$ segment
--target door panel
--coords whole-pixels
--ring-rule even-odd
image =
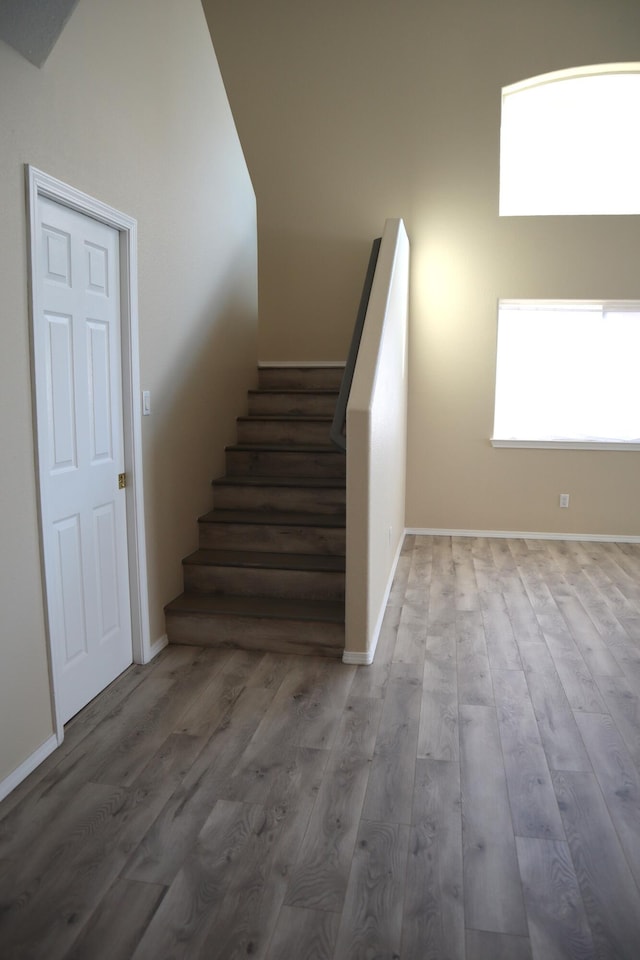
[[[49,404],[51,469],[53,473],[77,467],[73,358],[73,318],[69,315],[55,315],[47,312],[44,319],[48,327],[46,342],[47,352],[47,380],[49,388]]]
[[[82,559],[80,516],[77,514],[71,517],[55,522],[53,526],[57,540],[57,553],[58,569],[53,586],[58,608],[58,619],[64,629],[64,645],[62,665],[65,668],[81,655],[86,654],[87,648],[85,613],[85,595]]]
[[[119,245],[118,231],[41,196],[38,200],[39,255],[35,279],[34,351],[38,431],[46,431],[49,462],[41,474],[42,525],[50,627],[58,699],[64,723],[132,662],[130,603],[129,598],[125,490],[118,490],[118,474],[124,471],[120,335]]]

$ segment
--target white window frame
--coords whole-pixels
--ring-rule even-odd
[[[494,427],[494,433],[490,441],[492,446],[496,448],[565,449],[611,451],[640,451],[640,441],[585,440],[559,439],[516,439],[496,436]],[[640,313],[640,301],[618,300],[585,301],[579,300],[530,298],[532,299],[502,299],[498,300],[497,313],[499,319],[500,307],[561,308],[596,306],[604,311],[631,311]],[[496,349],[496,371],[495,384],[497,389],[498,370],[497,365],[498,357]],[[494,420],[496,410],[494,393]]]

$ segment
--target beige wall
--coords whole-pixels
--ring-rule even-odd
[[[387,217],[403,216],[412,245],[412,268],[407,525],[419,527],[640,535],[639,483],[640,453],[493,450],[488,442],[492,427],[497,299],[501,297],[640,298],[639,218],[497,219],[500,87],[540,73],[589,63],[636,60],[640,38],[640,4],[633,0],[453,0],[302,0],[203,0],[257,196],[260,254],[260,359],[344,358],[371,242]],[[558,510],[558,493],[571,493],[571,510]]]
[[[81,0],[52,54],[40,71],[0,41],[0,261],[2,332],[0,355],[0,408],[4,460],[0,516],[3,568],[0,584],[0,782],[45,742],[52,732],[38,539],[30,379],[24,166],[28,162],[138,219],[139,236],[139,295],[141,382],[152,394],[153,415],[142,422],[151,642],[164,635],[163,605],[181,590],[180,558],[196,547],[196,516],[211,507],[210,480],[223,471],[223,445],[234,437],[234,417],[243,411],[256,360],[256,262],[255,201],[199,0]]]

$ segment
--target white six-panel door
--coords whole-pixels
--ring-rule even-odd
[[[40,469],[43,545],[48,609],[58,712],[64,723],[132,663],[125,490],[119,488],[118,479],[124,468],[120,333],[119,237],[115,229],[41,196],[37,202],[37,259],[34,280],[34,355],[40,459]]]

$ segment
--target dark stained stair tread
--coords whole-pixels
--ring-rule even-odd
[[[297,455],[304,454],[329,454],[337,458],[345,455],[341,453],[327,440],[327,444],[312,443],[314,444],[302,443],[251,443],[233,444],[225,447],[226,452],[267,453],[293,453]]]
[[[309,396],[310,394],[333,395],[337,397],[339,392],[338,388],[329,387],[329,388],[317,386],[306,390],[302,388],[269,386],[248,390],[248,395],[259,394],[280,394]]]
[[[345,558],[338,556],[311,554],[268,553],[255,551],[223,549],[199,549],[184,559],[182,564],[193,564],[294,570],[340,572],[345,572]]]
[[[313,423],[332,423],[332,418],[328,416],[316,415],[296,415],[276,414],[272,415],[266,414],[256,415],[237,416],[237,422],[257,422],[261,423],[268,422],[285,422],[304,423],[308,422]]]
[[[279,525],[286,526],[318,526],[330,528],[335,527],[341,528],[345,526],[345,519],[344,515],[309,513],[293,513],[270,511],[213,510],[199,518],[200,523]]]
[[[345,477],[322,477],[306,476],[302,477],[280,476],[227,474],[213,481],[213,485],[252,485],[260,487],[278,486],[291,487],[296,487],[344,489],[345,485]]]
[[[165,613],[184,614],[218,614],[273,619],[308,621],[317,621],[331,623],[344,623],[344,601],[319,601],[262,597],[256,598],[228,595],[200,595],[183,593],[165,607]]]

